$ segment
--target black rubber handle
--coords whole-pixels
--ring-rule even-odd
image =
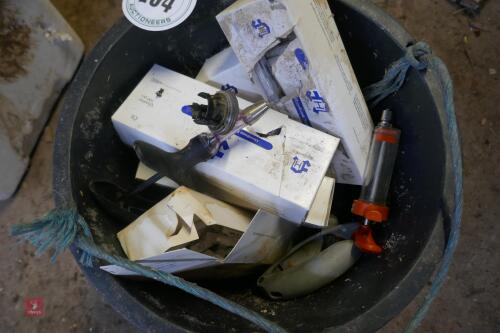
[[[136,141],[134,144],[135,151],[138,157],[144,164],[162,175],[171,179],[181,185],[192,187],[194,180],[194,176],[192,170],[199,163],[204,162],[211,158],[216,150],[213,143],[211,143],[206,134],[200,134],[190,140],[187,146],[180,150],[174,153],[170,153],[148,143],[141,141]]]

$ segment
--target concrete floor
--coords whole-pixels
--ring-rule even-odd
[[[500,141],[498,129],[500,117],[500,0],[489,0],[480,15],[473,19],[469,19],[444,0],[377,0],[417,39],[427,41],[448,66],[455,81],[457,112],[462,137],[465,173],[465,199],[462,237],[447,281],[419,330],[421,332],[496,332],[500,330],[500,295],[498,287],[500,278],[500,256],[497,250],[500,232],[499,218],[500,168],[500,155],[497,151]],[[51,266],[47,255],[35,259],[32,247],[19,243],[8,237],[8,228],[15,223],[29,222],[53,207],[51,190],[52,148],[57,117],[53,117],[39,143],[32,160],[32,165],[18,193],[12,200],[0,204],[0,307],[0,332],[35,332],[135,332],[134,328],[112,310],[86,281],[70,255],[66,252]],[[88,50],[121,14],[121,0],[88,1],[72,0],[53,0],[53,2],[82,38]],[[23,315],[24,298],[40,296],[45,300],[45,316],[41,318],[28,318]],[[411,304],[385,328],[381,332],[400,332],[415,309],[416,304]],[[482,29],[478,34],[470,30],[470,21]]]

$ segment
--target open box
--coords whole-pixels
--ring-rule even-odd
[[[298,225],[282,219],[261,209],[255,214],[245,210],[231,206],[221,201],[184,187],[179,188],[128,226],[117,234],[124,251],[129,258],[143,264],[166,272],[173,273],[195,269],[219,266],[230,264],[248,264],[252,265],[271,264],[283,256],[290,247],[291,242]],[[221,229],[228,230],[232,233],[241,235],[225,256],[209,255],[188,248],[190,244],[198,245],[197,240],[203,241],[202,230],[201,224],[207,228],[217,227],[215,232],[222,234]],[[112,264],[100,267],[105,271],[117,275],[137,275],[124,268]]]

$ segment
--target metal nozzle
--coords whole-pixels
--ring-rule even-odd
[[[238,119],[235,125],[230,132],[227,132],[222,135],[214,133],[214,138],[217,142],[221,142],[245,127],[250,126],[256,123],[270,108],[268,104],[264,101],[260,101],[246,108],[239,113]]]
[[[382,113],[381,120],[379,124],[379,126],[386,127],[392,127],[392,123],[391,125],[392,119],[392,111],[389,109],[384,109]]]
[[[220,91],[213,95],[205,93],[200,93],[199,96],[207,100],[208,105],[202,105],[195,103],[190,106],[194,122],[201,125],[208,125],[211,136],[210,140],[214,145],[221,142],[243,128],[252,125],[259,120],[270,107],[264,100],[260,101],[240,111],[238,100],[233,92],[225,91]]]
[[[268,104],[264,101],[262,100],[248,107],[241,111],[241,115],[243,122],[247,125],[252,125],[258,121],[270,108]]]
[[[389,122],[389,124],[392,120],[392,111],[389,109],[384,109],[382,115],[381,120],[385,122]]]

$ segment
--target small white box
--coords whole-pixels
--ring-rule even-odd
[[[127,227],[118,233],[118,237],[124,251],[129,258],[156,269],[171,273],[200,268],[216,266],[227,264],[271,264],[283,256],[290,246],[293,235],[297,229],[297,225],[283,220],[272,214],[259,210],[255,215],[185,187],[179,187],[176,191],[150,209]],[[170,250],[175,247],[181,247],[200,239],[197,228],[201,224],[208,226],[222,226],[230,230],[240,231],[242,234],[230,251],[224,258],[212,256],[185,248]],[[132,272],[116,265],[105,265],[102,269],[116,275],[137,275]]]
[[[233,50],[248,74],[259,87],[264,87],[256,75],[255,65],[265,58],[270,72],[284,93],[277,105],[280,110],[310,126],[341,138],[342,144],[333,161],[337,182],[358,185],[363,184],[363,175],[366,164],[373,128],[373,124],[350,62],[334,21],[332,13],[326,0],[239,0],[218,15],[217,19]]]
[[[218,155],[208,161],[197,165],[195,169],[202,177],[203,181],[199,185],[203,192],[209,193],[222,200],[244,207],[257,210],[262,208],[285,219],[298,223],[304,221],[339,143],[337,138],[301,124],[274,110],[269,110],[257,123],[235,134],[222,145]],[[189,115],[184,112],[186,105],[206,102],[196,94],[203,92],[214,94],[217,89],[171,70],[155,65],[116,112],[112,118],[114,126],[124,143],[131,145],[138,140],[151,143],[166,151],[173,152],[186,146],[191,138],[203,132],[208,132],[208,128],[194,123]],[[240,107],[245,108],[251,103],[239,98]],[[278,129],[282,130],[277,134],[266,137],[262,135]]]

